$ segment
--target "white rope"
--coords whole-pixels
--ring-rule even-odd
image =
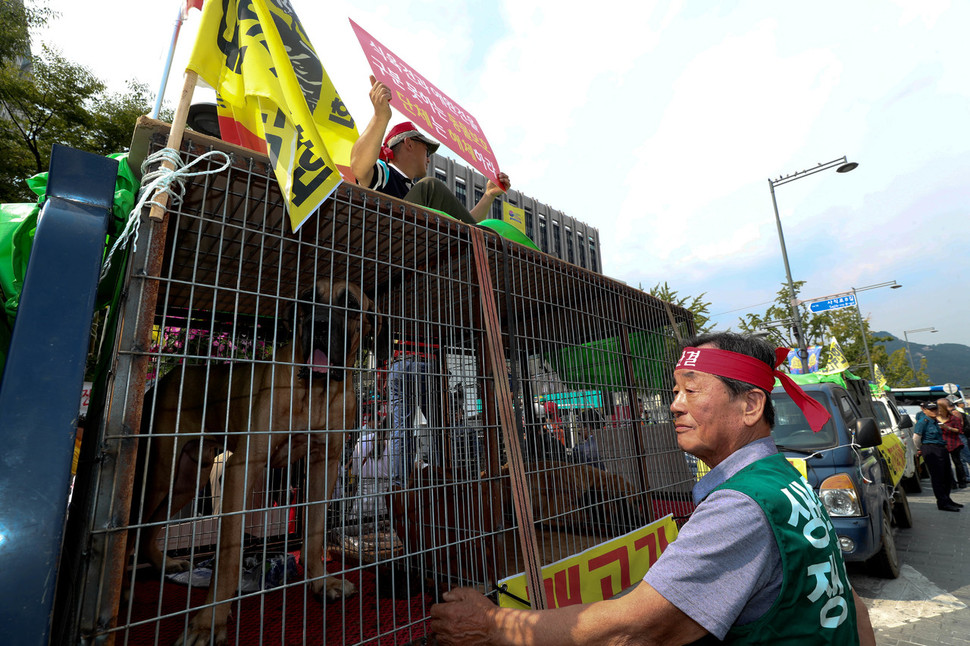
[[[110,268],[112,259],[117,250],[126,247],[130,238],[133,252],[135,251],[138,237],[138,224],[143,210],[146,206],[153,205],[166,208],[163,204],[156,202],[154,198],[159,191],[169,195],[170,204],[179,204],[185,195],[185,179],[190,177],[221,173],[231,166],[231,158],[226,152],[212,150],[198,157],[190,163],[183,166],[180,153],[172,148],[164,148],[148,156],[141,166],[143,175],[139,200],[129,215],[125,227],[105,258],[100,277],[104,279]],[[222,157],[224,161],[220,168],[191,172],[187,171],[200,162],[213,157]],[[175,167],[171,170],[163,166],[151,171],[146,170],[157,162],[167,160]]]

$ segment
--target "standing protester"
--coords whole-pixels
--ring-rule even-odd
[[[475,224],[486,218],[496,197],[509,188],[510,182],[505,172],[498,175],[500,185],[488,179],[483,196],[470,211],[439,179],[427,176],[431,155],[440,147],[438,143],[419,132],[412,122],[406,121],[396,125],[384,137],[392,115],[390,103],[392,96],[390,88],[371,75],[371,89],[369,95],[374,108],[374,114],[366,127],[352,147],[350,167],[358,184],[392,196],[444,212],[468,224]]]
[[[696,507],[690,519],[637,586],[620,598],[547,610],[519,610],[497,607],[475,590],[461,587],[444,594],[446,602],[431,607],[431,626],[441,644],[683,644],[716,638],[727,643],[876,644],[866,608],[849,584],[837,538],[823,504],[775,446],[770,436],[775,414],[769,395],[777,376],[814,429],[820,429],[829,416],[823,407],[804,393],[787,375],[774,370],[788,351],[775,352],[763,340],[727,333],[698,336],[688,342],[674,371],[675,397],[671,406],[679,447],[713,467],[694,487]]]
[[[932,402],[921,403],[921,412],[917,414],[917,422],[914,428],[914,437],[929,472],[932,486],[939,510],[958,512],[962,506],[950,498],[951,485],[953,478],[949,464],[949,456],[943,434],[936,420],[938,405]]]
[[[968,468],[968,473],[970,473],[970,420],[964,407],[964,401],[961,399],[954,402],[953,413],[958,416],[962,424],[963,434],[963,448],[960,454],[962,460]]]
[[[938,410],[937,415],[937,421],[940,426],[953,467],[956,473],[956,482],[958,487],[962,489],[967,487],[968,479],[967,473],[961,458],[961,453],[965,448],[963,433],[963,421],[958,415],[954,414],[949,399],[942,398],[937,401]]]

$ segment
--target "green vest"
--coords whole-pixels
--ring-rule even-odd
[[[780,453],[761,459],[744,468],[717,488],[736,490],[748,496],[758,503],[766,515],[779,547],[783,576],[778,598],[761,618],[745,625],[732,627],[724,639],[725,643],[748,644],[789,644],[801,646],[807,644],[858,644],[858,637],[853,592],[847,577],[836,534],[828,515],[813,489]]]

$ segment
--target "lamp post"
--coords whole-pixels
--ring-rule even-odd
[[[786,176],[782,176],[775,180],[768,179],[774,210],[779,240],[791,296],[790,306],[792,310],[792,314],[799,356],[803,363],[807,367],[807,346],[804,336],[787,253],[782,226],[780,219],[775,193],[775,187],[783,185],[804,177],[833,168],[839,173],[845,173],[855,169],[859,164],[855,162],[848,162],[844,156],[838,159],[801,171]]]
[[[904,331],[904,337],[906,344],[906,348],[910,363],[913,377],[914,387],[916,384],[915,368],[911,351],[909,346],[908,335],[910,333],[930,332],[935,333],[939,331],[934,327],[926,327],[917,329]]]
[[[856,288],[851,288],[854,296],[856,311],[861,335],[863,340],[868,367],[870,380],[875,380],[874,368],[869,349],[866,332],[860,309],[857,292],[865,291],[885,287],[889,287],[892,289],[897,289],[903,287],[894,280],[877,284]]]

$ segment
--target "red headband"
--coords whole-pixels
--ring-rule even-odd
[[[788,375],[777,370],[789,353],[789,348],[777,348],[774,368],[751,356],[715,348],[703,348],[689,347],[684,349],[674,370],[693,370],[740,381],[756,386],[770,392],[774,386],[775,378],[779,379],[786,392],[803,413],[813,431],[818,432],[831,416],[824,406],[807,395]]]

